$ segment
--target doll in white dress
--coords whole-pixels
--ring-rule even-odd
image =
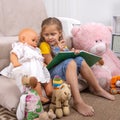
[[[45,103],[49,101],[49,99],[45,97],[42,96],[42,91],[41,86],[43,86],[45,90],[47,96],[50,97],[52,94],[52,90],[53,90],[51,81],[49,72],[48,71],[44,63],[44,59],[39,48],[37,46],[38,41],[38,37],[37,33],[33,30],[28,28],[24,29],[19,33],[19,41],[15,43],[12,44],[12,49],[10,53],[10,61],[11,61],[8,67],[7,67],[1,71],[1,74],[7,77],[12,78],[16,80],[17,85],[22,93],[24,92],[24,88],[21,80],[24,75],[26,75],[30,77],[35,76],[38,81],[37,85],[34,89],[36,90],[39,95],[42,102]]]

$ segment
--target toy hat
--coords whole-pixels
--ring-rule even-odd
[[[60,76],[56,75],[53,80],[53,87],[55,88],[59,88],[63,82],[63,81]]]

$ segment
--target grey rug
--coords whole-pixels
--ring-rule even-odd
[[[16,117],[15,113],[13,113],[9,111],[1,106],[0,107],[0,120],[17,120]]]
[[[84,117],[77,112],[73,109],[71,107],[71,114],[68,116],[66,116],[60,119],[55,119],[58,120],[120,120],[120,94],[115,95],[116,99],[115,101],[111,101],[103,98],[101,97],[96,96],[86,92],[82,93],[81,92],[82,97],[86,103],[93,106],[95,110],[95,115],[92,117]],[[10,112],[6,109],[0,106],[0,120],[17,120],[15,114]]]

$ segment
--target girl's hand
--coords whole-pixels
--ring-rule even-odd
[[[80,50],[73,48],[70,50],[72,51],[76,54],[80,53]]]
[[[105,60],[101,59],[98,61],[100,65],[104,65],[104,61]]]
[[[58,46],[62,52],[66,46],[65,40],[61,40],[57,42]]]

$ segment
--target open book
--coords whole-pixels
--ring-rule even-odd
[[[80,53],[75,54],[74,52],[70,51],[61,52],[56,55],[53,59],[47,66],[48,70],[49,70],[63,61],[69,58],[74,58],[78,56],[80,56],[84,58],[87,63],[90,67],[100,60],[101,58],[102,57],[93,54],[85,51],[83,50],[81,50]]]

